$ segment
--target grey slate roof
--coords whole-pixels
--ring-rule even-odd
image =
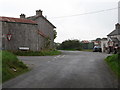
[[[109,36],[120,35],[120,24],[118,22],[115,26],[115,30],[113,30],[110,34],[106,35]]]
[[[35,20],[40,17],[41,17],[45,20],[51,25],[55,28],[57,28],[49,21],[42,15],[43,16],[39,15],[37,15],[33,16],[27,17],[27,19]]]
[[[117,31],[120,29],[117,29],[113,31],[109,34],[107,36],[119,35],[120,33]]]
[[[111,40],[115,42],[119,42],[120,41],[116,38],[111,38]]]

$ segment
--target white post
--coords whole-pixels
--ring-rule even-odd
[[[118,3],[118,22],[120,25],[120,0]]]

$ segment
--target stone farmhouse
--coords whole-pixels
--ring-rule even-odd
[[[0,27],[0,31],[2,31],[2,49],[7,50],[15,51],[20,49],[23,50],[21,49],[25,50],[28,49],[32,51],[39,51],[43,49],[53,48],[54,46],[54,30],[56,27],[42,15],[42,11],[41,10],[37,10],[35,16],[27,17],[26,18],[25,14],[21,14],[20,17],[21,18],[4,17],[0,17],[0,23],[1,23]]]
[[[115,30],[114,30],[106,36],[108,37],[106,38],[101,39],[100,43],[101,49],[102,47],[102,52],[108,52],[105,50],[108,50],[106,49],[110,47],[114,48],[116,46],[120,47],[120,25],[118,22],[115,26]]]
[[[111,46],[119,45],[120,48],[120,24],[118,23],[114,26],[116,27],[115,30],[113,30],[110,34],[106,35],[108,36],[108,45]]]

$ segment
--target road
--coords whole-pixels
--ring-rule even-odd
[[[28,66],[33,69],[31,71],[17,77],[8,81],[3,84],[3,88],[112,88],[117,87],[118,82],[117,79],[104,60],[105,57],[109,55],[97,52],[91,52],[73,51],[61,51],[64,52],[60,55],[56,56],[19,56],[18,58],[28,65]]]

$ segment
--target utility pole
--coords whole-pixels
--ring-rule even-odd
[[[118,22],[120,25],[120,0],[118,3]]]

